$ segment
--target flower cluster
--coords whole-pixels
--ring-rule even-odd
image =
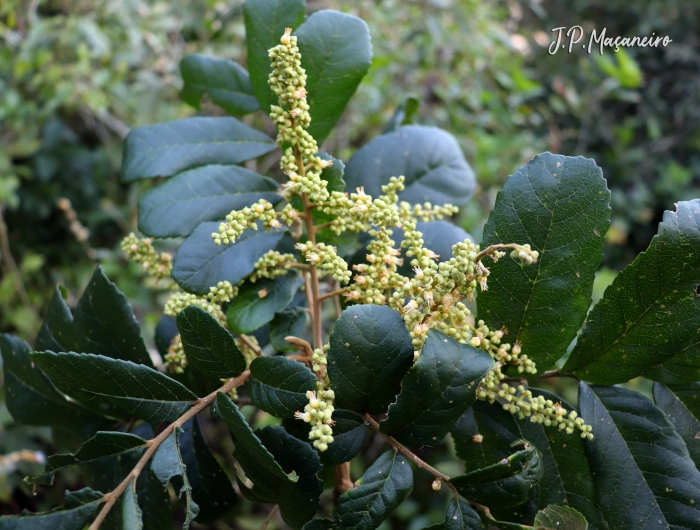
[[[182,374],[188,363],[183,347],[180,334],[178,334],[173,339],[163,360],[166,368],[169,373]]]
[[[140,239],[132,232],[121,241],[121,248],[128,258],[137,263],[150,275],[159,280],[170,277],[172,268],[172,258],[170,254],[164,252],[159,254],[152,245],[152,241],[150,238]]]
[[[226,324],[226,317],[221,308],[221,304],[230,301],[237,293],[238,288],[233,286],[227,281],[222,281],[215,286],[210,288],[210,292],[205,296],[198,296],[190,293],[180,292],[174,293],[166,303],[164,311],[165,315],[176,317],[183,310],[187,307],[193,305],[200,307],[211,314],[223,324]]]
[[[290,270],[291,266],[296,260],[293,254],[286,253],[284,254],[274,250],[266,252],[254,265],[254,272],[246,279],[254,284],[258,279],[265,278],[271,279],[276,277],[285,275]]]
[[[225,217],[225,222],[220,223],[218,231],[211,234],[215,244],[218,245],[232,243],[243,234],[246,230],[251,229],[256,230],[258,227],[256,221],[261,221],[266,228],[282,228],[283,224],[277,220],[277,213],[270,202],[264,199],[260,199],[257,203],[250,207],[246,207],[239,211],[234,210]]]
[[[322,349],[316,349],[312,354],[312,368],[318,377],[317,390],[307,392],[308,403],[303,412],[296,412],[295,417],[312,425],[309,437],[315,447],[320,451],[325,451],[333,440],[332,431],[334,406],[333,405],[335,396],[334,391],[330,389],[330,382],[326,370],[328,344]]]
[[[306,261],[315,266],[321,274],[331,275],[336,280],[341,283],[348,283],[351,277],[351,273],[348,269],[348,265],[342,258],[337,255],[335,247],[321,243],[314,244],[310,242],[305,243],[297,243],[295,247],[305,256]]]

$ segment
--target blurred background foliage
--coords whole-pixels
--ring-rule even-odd
[[[663,214],[675,201],[700,197],[700,6],[696,0],[571,0],[565,3],[552,0],[308,0],[309,10],[332,8],[358,15],[370,25],[374,50],[373,65],[324,150],[344,159],[381,132],[403,104],[403,120],[442,127],[455,135],[478,176],[479,186],[474,200],[464,208],[456,221],[478,238],[504,178],[540,151],[591,157],[602,167],[612,192],[613,224],[607,235],[604,264],[594,291],[598,298],[619,270],[647,246]],[[142,286],[140,271],[121,256],[117,242],[136,226],[136,200],[150,182],[126,187],[118,182],[122,140],[130,128],[195,114],[180,99],[179,61],[184,55],[197,52],[246,63],[241,1],[191,0],[3,0],[0,9],[0,329],[32,341],[56,282],[67,287],[70,305],[80,295],[97,261],[133,302],[148,341],[162,308],[157,294]],[[608,36],[667,35],[674,41],[665,48],[628,48],[618,53],[548,52],[553,27],[583,25],[586,43],[591,29],[606,29]],[[39,470],[28,454],[16,461],[0,460],[0,513],[17,513],[21,508],[39,509],[56,502],[42,494],[34,498],[22,478]],[[444,514],[443,497],[427,494],[428,479],[417,483],[418,494],[405,502],[389,527],[418,530]],[[14,426],[5,408],[0,409],[0,456],[22,448],[53,452],[48,431]],[[257,528],[264,516],[253,518],[211,528]],[[575,400],[575,385],[556,387],[567,399]],[[251,115],[244,120],[269,129],[266,118]],[[446,460],[448,449],[435,449],[432,461]],[[61,477],[64,486],[75,487],[75,476]],[[205,103],[199,113],[222,113]]]

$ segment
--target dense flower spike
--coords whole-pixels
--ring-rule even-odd
[[[295,255],[287,253],[283,254],[277,251],[272,250],[263,255],[256,263],[254,272],[246,279],[253,283],[262,278],[272,279],[278,276],[283,276],[290,270],[292,265],[296,260]]]
[[[307,392],[308,403],[303,412],[296,412],[295,417],[312,425],[309,437],[315,447],[320,451],[325,451],[333,441],[332,430],[333,421],[332,416],[334,409],[333,404],[335,397],[335,393],[330,387],[330,382],[326,370],[329,345],[325,345],[323,350],[319,349],[315,350],[312,357],[312,368],[318,377],[317,390]]]
[[[159,253],[154,249],[150,238],[140,239],[132,232],[127,237],[122,240],[121,245],[122,250],[127,256],[131,260],[141,265],[146,272],[153,277],[158,280],[169,278],[172,268],[172,256],[167,253]]]
[[[227,281],[222,281],[215,286],[210,288],[210,292],[205,296],[199,296],[189,293],[181,292],[177,292],[172,295],[166,303],[164,311],[165,314],[174,318],[183,310],[187,307],[193,305],[200,307],[211,314],[224,325],[226,324],[226,317],[221,308],[221,304],[229,301],[238,293],[238,288],[233,286]]]
[[[320,272],[331,275],[337,281],[341,283],[345,283],[349,282],[351,275],[346,262],[338,256],[334,247],[321,243],[314,245],[309,242],[305,243],[298,243],[296,247],[304,256],[306,260],[317,267]]]
[[[216,245],[232,243],[244,233],[248,229],[258,229],[256,221],[262,221],[265,228],[282,228],[283,224],[277,220],[277,215],[271,203],[264,199],[260,199],[256,204],[251,207],[246,207],[239,211],[232,211],[219,226],[218,232],[212,233],[212,237]]]

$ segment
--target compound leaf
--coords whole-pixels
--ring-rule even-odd
[[[610,528],[622,530],[641,530],[663,528],[696,528],[700,523],[700,474],[695,467],[682,440],[664,414],[649,399],[638,393],[619,387],[606,387],[590,386],[582,382],[579,388],[579,403],[581,414],[593,427],[594,440],[586,442],[586,450],[595,478],[599,504]]]
[[[508,179],[497,197],[495,206],[485,227],[481,248],[500,243],[530,244],[541,255],[535,264],[526,265],[507,256],[494,263],[487,258],[484,263],[491,271],[488,281],[488,290],[478,293],[478,315],[492,328],[507,328],[505,342],[522,344],[522,351],[536,363],[538,371],[544,371],[563,355],[579,329],[590,306],[594,275],[601,261],[604,238],[610,223],[610,194],[600,168],[590,159],[545,153],[537,156]]]
[[[348,189],[353,190],[360,186],[364,186],[365,192],[375,198],[381,195],[381,186],[387,184],[392,176],[405,175],[405,190],[399,194],[400,199],[414,204],[423,203],[465,205],[472,196],[476,185],[474,173],[468,164],[455,138],[445,131],[432,127],[413,125],[406,125],[395,131],[377,137],[357,151],[346,164],[345,177]]]
[[[302,411],[308,402],[305,392],[316,390],[317,376],[302,363],[283,357],[258,357],[250,364],[251,377],[250,396],[254,405],[278,418],[293,417],[296,411]]]
[[[338,121],[353,94],[369,68],[372,58],[372,48],[369,30],[366,23],[357,17],[332,10],[322,10],[314,13],[301,25],[295,33],[298,39],[298,45],[302,58],[302,64],[307,74],[306,88],[309,93],[307,98],[310,108],[311,124],[308,130],[320,146]]]
[[[411,492],[413,488],[413,475],[410,465],[402,455],[391,450],[382,454],[364,473],[354,489],[350,489],[338,497],[338,504],[333,514],[337,529],[372,530],[378,527],[391,513]]]
[[[390,405],[388,418],[381,423],[381,432],[392,436],[400,442],[409,447],[418,449],[424,446],[433,446],[440,442],[459,418],[476,401],[476,391],[480,382],[495,364],[492,358],[488,353],[465,344],[461,344],[438,330],[430,330],[420,356],[413,364],[401,381],[401,391],[396,402]]]
[[[183,58],[180,64],[180,70],[184,85],[182,91],[182,98],[189,105],[197,109],[204,94],[208,95],[212,102],[233,115],[241,115],[250,113],[260,109],[259,103],[254,95],[248,72],[236,62],[198,54],[192,54]]]
[[[271,105],[277,105],[277,97],[272,91],[268,83],[271,68],[268,50],[279,44],[286,27],[296,28],[305,20],[305,0],[246,0],[243,5],[247,46],[247,66],[249,71],[252,88],[263,111],[269,114]]]
[[[140,196],[138,208],[139,230],[146,235],[156,237],[165,237],[188,236],[203,222],[220,221],[233,210],[238,210],[251,205],[261,199],[265,199],[275,205],[282,198],[275,193],[279,187],[275,181],[239,166],[211,164],[182,172],[155,188],[149,190]]]
[[[234,377],[242,373],[246,368],[246,361],[243,354],[235,343],[234,338],[229,331],[225,328],[208,312],[197,306],[189,306],[177,315],[177,324],[188,363],[192,364],[202,373],[220,378],[227,378]]]
[[[648,377],[665,382],[692,382],[700,378],[700,297],[696,294],[700,279],[700,199],[677,203],[675,212],[666,211],[658,232],[646,250],[618,275],[600,300],[591,311],[581,334],[564,367],[589,381],[601,384],[620,383],[642,374]]]
[[[497,463],[480,469],[475,470],[449,480],[465,498],[486,505],[495,505],[501,507],[507,507],[518,506],[527,500],[530,489],[536,485],[543,475],[543,468],[540,454],[536,447],[532,447],[525,443],[525,449],[516,452]]]
[[[209,288],[225,280],[235,286],[253,271],[255,263],[267,252],[276,247],[284,235],[283,231],[248,230],[232,244],[216,246],[210,234],[218,231],[219,222],[207,222],[200,225],[181,245],[174,258],[172,276],[182,288],[187,291],[202,295],[209,292]]]
[[[136,128],[129,133],[124,143],[121,176],[122,182],[129,182],[140,179],[156,177],[168,177],[194,167],[210,164],[236,164],[258,157],[275,149],[275,142],[265,134],[231,117],[192,117],[179,120],[160,123]]]
[[[384,412],[400,391],[400,381],[413,362],[413,348],[410,335],[401,316],[395,311],[386,306],[368,305],[357,305],[346,309],[336,323],[333,331],[330,336],[330,348],[328,354],[328,370],[331,383],[336,395],[336,403],[338,407],[362,413],[378,414]]]
[[[78,491],[72,492],[67,491],[64,505],[48,512],[32,513],[25,511],[16,516],[0,516],[0,527],[4,530],[41,530],[74,529],[84,528],[102,501],[102,494],[89,488],[84,488]]]
[[[268,324],[274,317],[276,312],[283,310],[291,303],[297,290],[303,282],[303,278],[294,271],[272,279],[265,279],[259,280],[254,283],[248,282],[241,287],[238,294],[230,304],[226,314],[229,327],[236,333],[250,333]]]
[[[31,360],[44,371],[60,389],[70,395],[74,391],[80,394],[82,400],[85,397],[119,407],[130,415],[143,419],[155,427],[165,421],[172,422],[184,413],[198,397],[178,382],[151,368],[141,365],[92,354],[58,353],[48,351],[30,353]]]

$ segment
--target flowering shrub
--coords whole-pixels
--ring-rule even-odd
[[[600,169],[590,160],[543,153],[508,178],[486,226],[481,246],[446,220],[473,195],[474,177],[451,135],[430,127],[398,126],[360,149],[347,164],[318,151],[372,60],[369,33],[361,19],[325,10],[305,18],[303,1],[249,0],[245,5],[250,75],[234,62],[191,55],[182,64],[186,95],[196,105],[204,94],[234,115],[266,109],[277,130],[277,141],[232,117],[198,117],[138,128],[125,140],[123,180],[173,177],[141,196],[139,225],[147,240],[132,234],[122,242],[125,253],[142,266],[152,285],[170,292],[157,338],[163,371],[148,352],[129,304],[99,268],[73,313],[57,290],[33,349],[7,334],[0,341],[6,371],[8,408],[17,422],[71,431],[83,442],[77,453],[49,456],[44,474],[28,480],[38,486],[50,485],[55,472],[76,465],[85,471],[86,488],[68,494],[64,506],[49,512],[0,518],[2,528],[171,528],[169,484],[185,510],[184,528],[230,516],[241,495],[254,502],[274,505],[262,529],[278,514],[293,529],[376,529],[412,491],[415,467],[431,476],[432,488],[451,492],[444,521],[430,528],[696,528],[700,523],[699,421],[696,399],[700,322],[700,201],[681,202],[665,217],[650,248],[621,273],[591,310],[591,292],[610,218],[610,195]],[[234,446],[237,492],[205,442],[197,414],[207,409],[229,428]],[[466,472],[451,478],[415,454],[442,442],[450,433]],[[528,384],[539,378],[569,377],[580,380],[578,408]],[[389,446],[355,482],[348,463],[361,452],[370,433]],[[236,164],[255,159],[272,160],[278,145],[283,184]],[[246,403],[280,420],[255,432],[240,408]],[[653,379],[654,400],[614,385],[639,376]],[[152,238],[185,237],[174,257],[157,251]],[[334,503],[320,503],[327,475]],[[323,311],[336,310],[335,323]]]

